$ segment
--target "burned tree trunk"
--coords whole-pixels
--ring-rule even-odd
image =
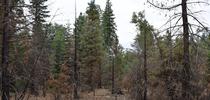
[[[187,9],[187,0],[182,0],[182,11],[183,27],[183,46],[184,44],[183,48],[184,52],[183,50],[183,68],[182,72],[183,76],[182,85],[182,95],[184,100],[190,100],[190,96],[189,98],[190,94],[189,95],[190,91],[190,67],[189,52],[189,29],[188,24]]]
[[[2,64],[1,62],[2,70],[2,100],[9,100],[9,88],[10,84],[9,77],[8,67],[9,61],[8,63],[9,59],[9,40],[8,42],[9,38],[9,18],[10,8],[9,10],[10,6],[9,8],[10,5],[9,4],[10,0],[4,0],[3,2],[3,6],[2,4],[4,14],[3,17],[3,27],[2,34],[3,32],[2,37],[3,35],[2,44]]]

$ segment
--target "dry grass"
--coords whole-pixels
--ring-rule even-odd
[[[129,100],[131,99],[128,99],[128,95],[119,95],[115,96],[110,93],[111,92],[106,89],[98,89],[97,89],[94,94],[94,92],[88,93],[81,93],[80,98],[81,96],[80,100]],[[29,95],[27,94],[25,99],[23,100],[56,100],[55,98],[55,95],[51,94],[47,94],[46,97],[40,96],[35,96]],[[61,99],[56,99],[59,100],[74,100],[70,98],[72,97],[71,96],[65,95],[61,95],[59,98]],[[11,98],[11,100],[16,100],[13,98]]]
[[[95,91],[95,95],[93,92],[89,93],[82,93],[81,96],[81,100],[129,100],[128,97],[129,96],[123,95],[115,95],[115,96],[110,93],[111,92],[106,89],[98,89]]]

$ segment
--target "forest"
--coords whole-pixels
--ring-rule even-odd
[[[1,100],[210,100],[210,23],[206,23],[200,20],[205,9],[199,10],[194,8],[198,6],[210,6],[209,0],[146,0],[145,5],[148,5],[147,10],[139,9],[139,13],[134,11],[129,20],[135,27],[136,35],[131,48],[127,49],[120,44],[117,32],[116,16],[112,7],[112,0],[106,0],[104,9],[93,0],[90,0],[86,6],[86,10],[77,14],[75,2],[75,22],[65,25],[56,23],[46,19],[50,17],[50,11],[46,2],[51,0],[0,0],[0,76]],[[164,20],[164,26],[156,26],[152,25],[147,17],[146,13],[148,9],[154,9],[158,12],[167,12],[166,15],[161,14],[158,16],[168,16],[168,20]],[[155,27],[161,27],[159,30]]]

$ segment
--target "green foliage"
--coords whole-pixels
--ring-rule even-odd
[[[84,33],[83,30],[86,20],[86,16],[81,13],[80,14],[76,21],[75,26],[75,31],[77,32],[78,36],[78,37]]]
[[[106,55],[103,57],[105,58],[103,66],[103,82],[104,80],[103,84],[108,85],[110,86],[112,71],[112,67],[114,67],[115,71],[115,76],[117,76],[121,74],[120,72],[122,72],[120,68],[118,67],[121,67],[122,69],[120,62],[121,62],[121,58],[119,52],[120,54],[120,50],[118,50],[119,48],[118,37],[116,33],[116,25],[115,20],[114,22],[115,17],[113,13],[112,6],[112,4],[110,0],[107,0],[105,9],[102,15],[102,26],[101,24],[103,36],[103,46],[106,51]]]
[[[33,15],[32,18],[34,21],[35,19],[35,24],[46,22],[45,19],[47,17],[49,17],[48,13],[50,12],[46,10],[48,9],[47,8],[48,6],[44,4],[49,0],[31,0],[30,2],[32,5],[30,9],[30,13]]]
[[[120,82],[123,78],[124,75],[128,72],[129,68],[127,64],[126,65],[125,55],[125,51],[124,53],[123,48],[120,44],[117,48],[118,48],[118,50],[115,57],[115,67],[114,65],[115,69],[115,80],[118,80],[115,82]]]
[[[89,6],[86,11],[87,15],[83,33],[81,36],[81,40],[80,43],[82,46],[82,48],[81,48],[83,55],[82,53],[81,64],[82,62],[81,69],[81,74],[85,77],[81,79],[84,79],[81,81],[89,87],[88,91],[89,90],[92,90],[97,86],[100,81],[101,77],[100,78],[101,72],[101,67],[103,59],[103,40],[101,31],[100,26],[100,20],[99,9],[96,5],[94,0],[88,4]]]
[[[29,85],[30,91],[32,94],[37,95],[38,93],[38,88],[41,87],[45,87],[45,83],[47,79],[49,76],[49,70],[51,65],[49,60],[50,52],[50,45],[49,40],[47,37],[47,26],[45,22],[45,18],[49,17],[47,9],[48,6],[45,3],[48,1],[46,0],[31,0],[30,2],[31,6],[29,9],[29,11],[31,15],[32,27],[32,35],[31,46],[29,56],[29,61],[28,66],[30,66],[30,68],[28,72],[30,73],[30,78],[34,80],[29,81]]]
[[[34,42],[33,40],[34,45],[36,45],[39,49],[42,48],[37,46],[41,46],[45,41],[46,43],[46,32],[44,32],[44,27],[45,27],[44,23],[46,22],[45,19],[45,18],[49,17],[48,13],[50,12],[46,10],[48,9],[47,8],[48,6],[44,4],[48,1],[46,0],[31,0],[30,2],[32,6],[31,6],[29,11],[32,16],[33,23],[31,24],[33,24],[33,28],[32,30],[34,37],[33,35]]]
[[[73,31],[77,32],[77,43],[78,41],[77,45],[78,53],[80,57],[79,56],[79,60],[81,58],[83,57],[81,57],[84,52],[83,52],[82,48],[84,48],[85,47],[83,39],[83,35],[85,34],[84,28],[85,28],[86,19],[86,15],[85,17],[81,12],[80,14],[76,21],[75,26],[75,30]]]
[[[150,25],[145,18],[144,11],[142,12],[137,13],[139,14],[133,13],[132,20],[131,22],[135,24],[137,28],[138,32],[139,30],[139,35],[138,33],[135,40],[136,40],[135,46],[141,50],[139,51],[142,51],[144,47],[144,40],[143,42],[145,33],[147,38],[146,42],[147,40],[146,44],[149,49],[152,45],[153,45],[154,41],[153,33],[152,33],[154,29],[153,30],[153,26]]]
[[[53,40],[52,41],[52,47],[54,56],[54,60],[55,62],[54,66],[52,70],[52,73],[56,75],[60,73],[60,68],[61,66],[64,62],[64,56],[66,51],[65,48],[66,48],[65,45],[65,37],[64,35],[66,31],[66,28],[61,25],[59,25],[55,24],[55,36]]]
[[[210,82],[210,45],[208,44],[207,49],[208,49],[207,54],[208,54],[207,57],[207,74],[206,72],[207,76],[206,79],[207,77],[207,82]],[[210,43],[210,34],[208,37],[208,43],[209,43]]]
[[[117,37],[117,35],[115,31],[116,31],[116,25],[114,21],[115,17],[114,16],[113,11],[111,7],[112,7],[112,5],[110,1],[111,0],[107,0],[105,10],[102,17],[102,29],[104,40],[105,45],[106,49],[109,49],[117,42],[119,41],[116,41]]]

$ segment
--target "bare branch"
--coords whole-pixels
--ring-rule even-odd
[[[192,12],[188,14],[196,14],[204,12],[207,12],[203,10],[198,10],[200,11],[193,12],[189,11]],[[188,10],[189,10],[189,9],[188,8]]]
[[[57,15],[57,13],[59,10],[59,8],[58,8],[55,13],[52,17],[49,23],[51,23]]]
[[[197,34],[191,33],[191,35],[198,37],[202,40],[209,46],[210,46],[209,42],[204,39],[204,38]]]
[[[204,26],[204,24],[201,23],[195,16],[194,17],[192,11],[189,8],[188,9],[191,12],[191,14],[188,14],[188,16],[192,17],[194,19],[201,25],[201,26],[197,25],[196,26],[205,30],[208,31],[207,27]],[[201,26],[203,26],[201,27]],[[194,12],[195,13],[195,12]]]
[[[173,29],[178,27],[178,28],[183,26],[181,25],[174,25],[176,26],[171,26],[167,28],[163,29],[165,30],[160,31],[161,33],[166,31],[170,29]]]
[[[175,23],[176,26],[178,23],[182,18],[181,16]],[[171,31],[173,31],[175,27],[171,29],[173,30]]]
[[[205,29],[207,30],[205,31],[208,31],[204,25],[194,16],[190,14],[187,14],[194,19]]]
[[[175,32],[174,33],[172,36],[172,37],[176,36],[176,32],[177,34],[178,32],[182,27],[178,27],[177,30],[174,31],[175,30],[171,30]],[[181,34],[183,35],[182,32]]]
[[[182,15],[180,14],[182,13],[178,13],[176,14],[175,14],[169,18],[167,22],[160,27],[159,29],[171,22],[173,20]]]
[[[161,7],[156,5],[148,0],[147,1],[148,3],[153,6],[159,9],[166,10],[171,10],[178,7],[179,6],[181,6],[181,2],[180,4],[176,4],[172,6],[168,7]]]
[[[197,28],[202,28],[203,30],[203,27],[199,25],[189,23],[189,25],[190,25]]]
[[[200,1],[196,1],[198,2],[189,2],[186,4],[203,4],[210,5],[208,2]]]

